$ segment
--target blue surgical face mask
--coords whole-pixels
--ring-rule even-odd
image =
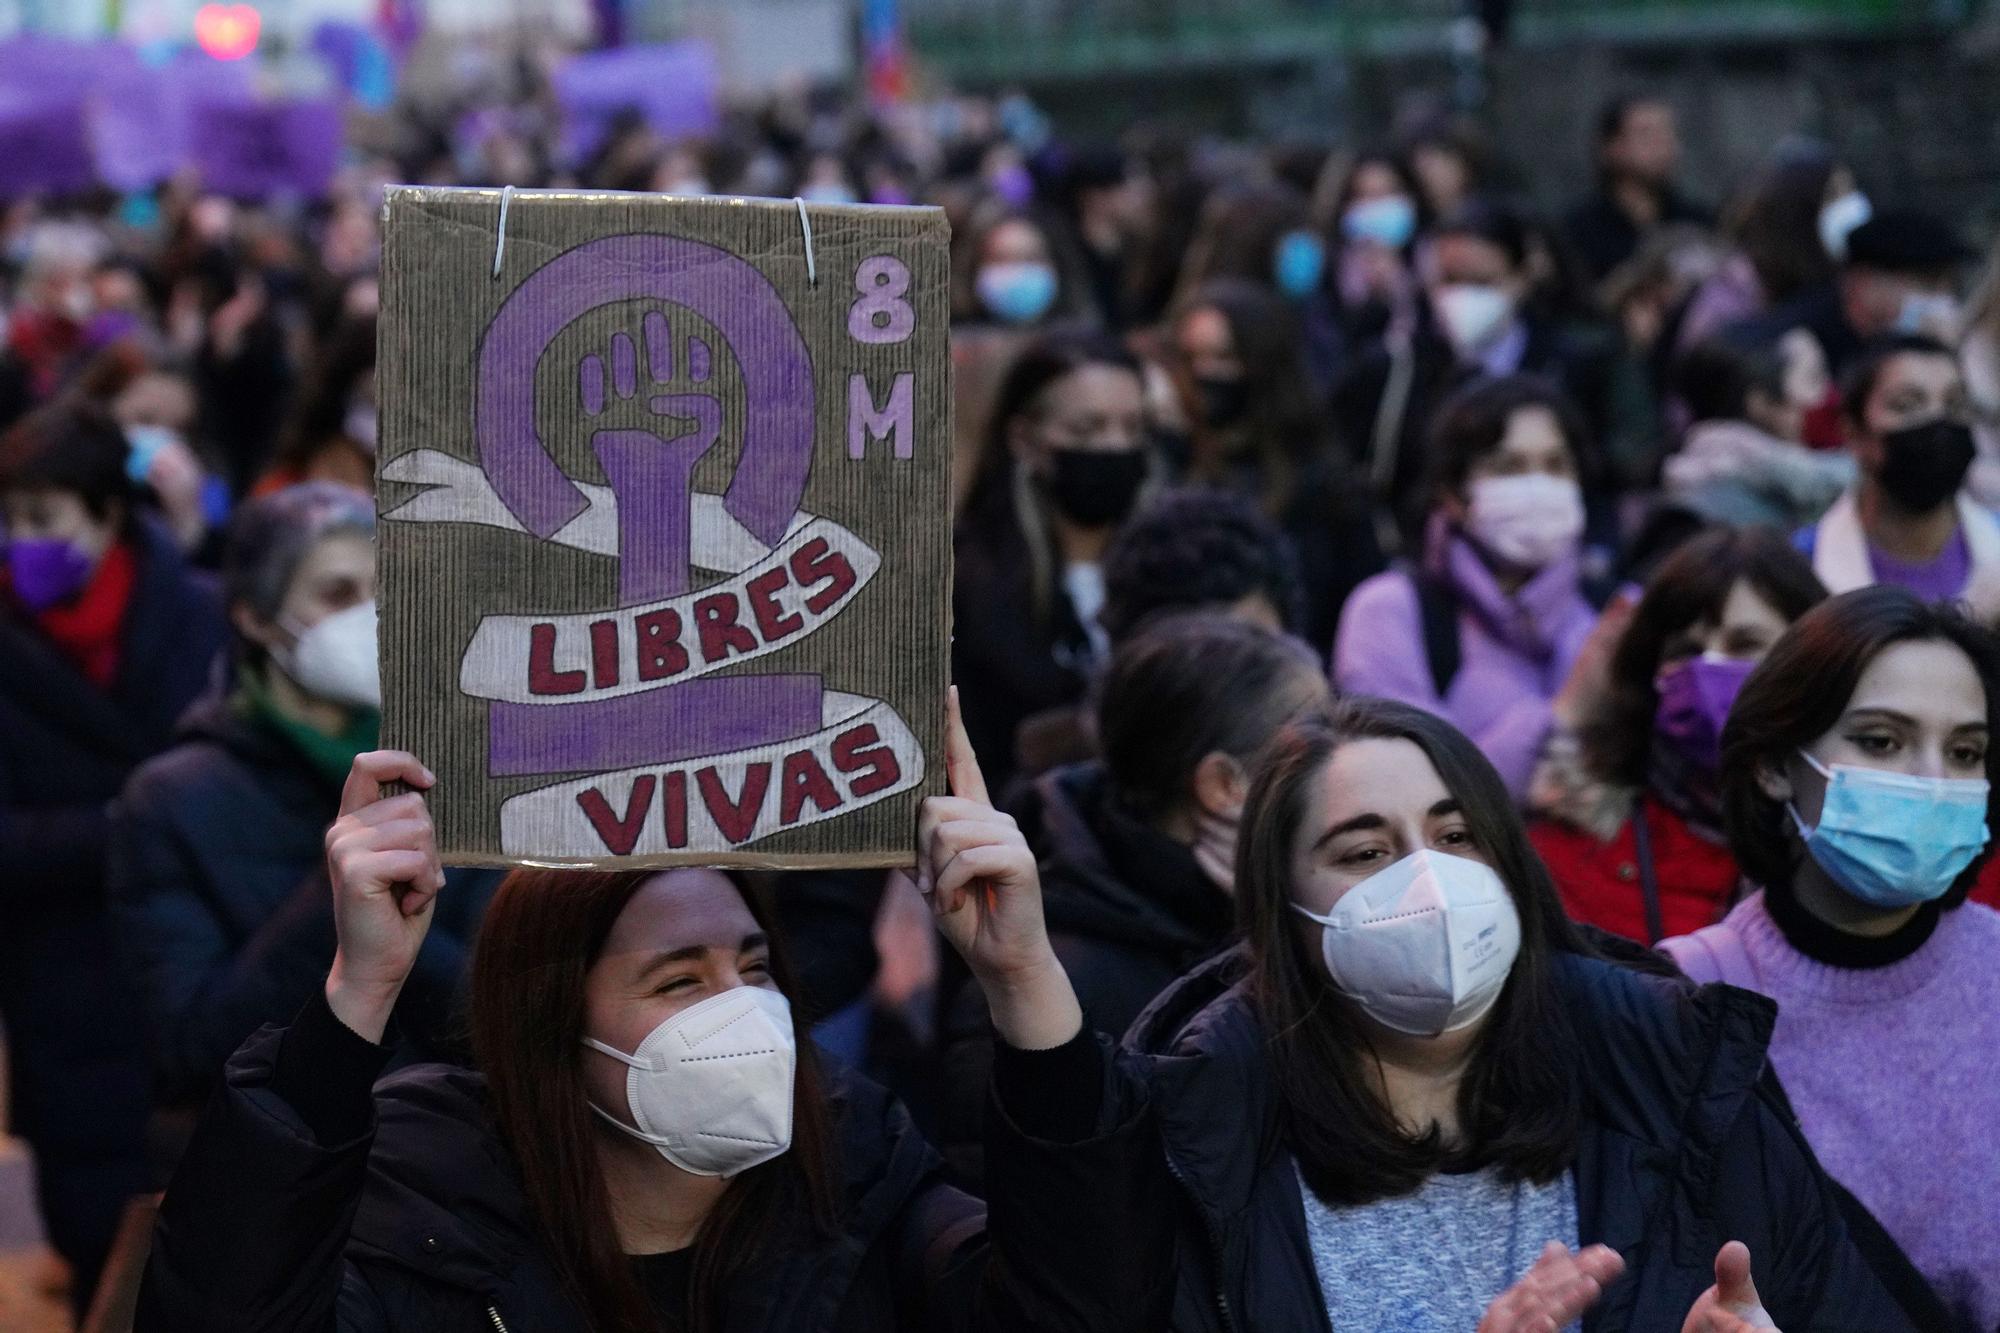
[[[1342,219],[1343,234],[1351,240],[1367,240],[1388,248],[1400,250],[1409,244],[1415,233],[1417,221],[1416,205],[1408,196],[1397,194],[1357,202],[1346,209]]]
[[[1904,296],[1899,308],[1894,331],[1901,334],[1924,334],[1947,341],[1954,339],[1960,331],[1962,313],[1958,301],[1950,293],[1912,292]]]
[[[1051,264],[1035,261],[990,262],[978,270],[975,280],[976,294],[988,311],[1001,321],[1012,324],[1030,324],[1043,317],[1052,307],[1058,293],[1057,273]]]
[[[1927,778],[1844,765],[1828,768],[1802,750],[1801,758],[1828,780],[1818,823],[1809,827],[1791,804],[1786,807],[1810,855],[1836,884],[1864,903],[1885,911],[1910,907],[1942,897],[1988,843],[1989,782],[1982,779]]]
[[[1300,300],[1312,294],[1319,286],[1325,270],[1325,246],[1320,237],[1312,232],[1301,229],[1286,233],[1278,241],[1273,258],[1273,279],[1278,290],[1289,299]]]

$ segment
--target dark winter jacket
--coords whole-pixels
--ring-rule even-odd
[[[1432,501],[1430,433],[1439,407],[1458,389],[1480,376],[1479,369],[1462,364],[1443,335],[1425,323],[1420,326],[1407,349],[1409,382],[1401,413],[1396,416],[1389,392],[1398,380],[1397,354],[1380,342],[1358,356],[1335,385],[1331,406],[1332,418],[1354,466],[1354,476],[1377,479],[1377,503],[1387,505],[1411,537],[1419,532]],[[1516,372],[1551,380],[1575,402],[1588,428],[1588,439],[1572,443],[1585,451],[1586,499],[1597,500],[1590,478],[1606,478],[1616,470],[1604,453],[1608,443],[1630,432],[1614,410],[1614,368],[1604,348],[1533,313],[1525,317],[1527,340]],[[1375,459],[1379,430],[1395,453],[1392,461]],[[1593,511],[1590,535],[1597,536],[1604,526],[1603,516]]]
[[[1786,1333],[1895,1333],[1913,1328],[1856,1254],[1829,1183],[1762,1076],[1774,1007],[1749,993],[1718,986],[1697,991],[1595,960],[1566,956],[1557,971],[1579,1026],[1586,1118],[1574,1165],[1581,1244],[1605,1243],[1623,1254],[1627,1268],[1582,1322],[1586,1332],[1678,1330],[1691,1304],[1712,1284],[1715,1253],[1730,1238],[1748,1243],[1760,1295]],[[1135,1305],[1127,1319],[1089,1332],[1324,1333],[1328,1324],[1305,1232],[1298,1175],[1284,1146],[1267,1042],[1244,991],[1242,953],[1233,950],[1190,974],[1141,1017],[1110,1075],[1097,1137],[1074,1146],[1073,1197],[1086,1197],[1098,1181],[1120,1181],[1129,1198],[1146,1195],[1138,1174],[1150,1175],[1166,1196],[1156,1211],[1136,1213],[1058,1279],[1087,1284],[1091,1275],[1137,1267],[1163,1276],[1161,1306]]]
[[[990,789],[1004,793],[1016,769],[1016,735],[1022,723],[1037,714],[1077,703],[1084,697],[1093,663],[1089,639],[1055,573],[1046,606],[1036,607],[1031,589],[1030,554],[1014,514],[1009,488],[1000,485],[974,497],[955,537],[953,678],[959,687],[965,725]]]
[[[324,866],[324,833],[338,811],[340,791],[293,744],[226,699],[207,699],[190,712],[174,745],[135,771],[114,811],[110,831],[110,899],[123,955],[145,1002],[157,1096],[163,1105],[190,1107],[205,1101],[233,1051],[259,1026],[288,1019],[323,982],[334,953],[332,897]],[[418,1058],[440,1058],[450,1052],[445,1038],[475,928],[499,873],[453,870],[398,1012],[400,1032]]]
[[[213,582],[188,567],[166,533],[143,523],[135,533],[136,579],[121,631],[116,675],[109,690],[97,688],[35,627],[0,610],[0,1022],[7,1034],[14,1128],[35,1148],[50,1235],[87,1290],[129,1196],[150,1188],[142,1147],[148,1099],[138,997],[113,952],[104,887],[107,808],[132,768],[168,743],[176,717],[209,684],[227,635],[220,599]]]
[[[373,1127],[348,1141],[322,1143],[272,1083],[286,1031],[266,1028],[243,1046],[165,1197],[135,1325],[136,1333],[584,1333],[583,1317],[562,1289],[526,1208],[506,1147],[494,1136],[481,1077],[463,1069],[420,1065],[377,1085]],[[857,1076],[836,1073],[827,1080],[845,1202],[838,1235],[784,1235],[727,1289],[725,1333],[987,1333],[1099,1326],[1147,1285],[1142,1274],[1111,1275],[1080,1294],[1047,1285],[1048,1247],[1087,1244],[1132,1205],[1113,1190],[1079,1204],[1024,1163],[1018,1196],[996,1199],[991,1237],[982,1206],[944,1182],[939,1160],[892,1097]],[[334,1022],[321,1000],[308,1006],[291,1033]]]
[[[1122,1034],[1160,991],[1227,942],[1233,923],[1233,901],[1202,874],[1191,853],[1118,806],[1101,763],[1088,763],[1045,774],[1014,812],[1039,862],[1050,940],[1076,991],[1088,1025],[1101,1033]],[[946,1094],[944,1140],[947,1157],[966,1181],[976,1181],[993,1041],[990,1017],[981,989],[957,967],[949,974],[958,980],[945,1006],[942,1034]]]

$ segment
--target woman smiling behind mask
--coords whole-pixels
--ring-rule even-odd
[[[1465,738],[1428,713],[1356,698],[1281,738],[1245,805],[1235,883],[1247,944],[1183,977],[1140,1018],[1115,1061],[1083,1027],[1073,992],[1041,933],[1036,867],[1009,821],[966,795],[931,803],[924,820],[925,871],[943,929],[982,980],[1002,1043],[988,1154],[1063,1181],[1078,1199],[1116,1188],[1142,1208],[1043,1282],[1084,1292],[1103,1271],[1172,1273],[1153,1300],[1092,1331],[1383,1328],[1493,1333],[1567,1327],[1590,1309],[1585,1328],[1871,1330],[1911,1328],[1849,1244],[1830,1186],[1760,1081],[1768,1007],[1734,990],[1687,992],[1587,956],[1574,937],[1495,772]],[[953,764],[955,791],[968,791],[962,760]]]
[[[1723,736],[1722,805],[1735,855],[1752,881],[1764,886],[1719,924],[1664,946],[1690,975],[1759,990],[1780,1002],[1770,1059],[1821,1162],[1872,1211],[1966,1328],[1991,1329],[2000,1319],[2000,1158],[1992,1152],[1991,1127],[2000,1109],[1991,1056],[2000,1027],[1992,1001],[1992,960],[2000,954],[2000,914],[1966,899],[1993,828],[1991,719],[2000,663],[1988,634],[1900,589],[1883,586],[1838,596],[1802,617],[1743,687]]]
[[[1106,1328],[1153,1284],[1150,1269],[1096,1275],[1089,1292],[1050,1292],[1046,1251],[1081,1252],[1136,1208],[1116,1186],[1084,1201],[1009,1160],[997,1174],[990,1229],[979,1204],[943,1182],[940,1162],[896,1101],[858,1075],[819,1069],[769,907],[734,874],[706,868],[650,872],[517,869],[491,900],[471,967],[471,1034],[478,1070],[423,1064],[374,1085],[386,1058],[385,1033],[447,894],[424,796],[436,780],[411,754],[374,751],[356,758],[326,844],[339,946],[324,983],[288,1028],[266,1027],[240,1047],[166,1195],[135,1328],[220,1333],[975,1333]],[[954,713],[955,757],[970,755]]]

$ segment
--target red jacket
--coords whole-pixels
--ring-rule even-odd
[[[1529,838],[1550,871],[1571,919],[1644,943],[1648,941],[1633,822],[1629,817],[1610,843],[1560,820],[1540,816],[1529,823]],[[1721,919],[1732,903],[1740,874],[1731,852],[1702,838],[1675,812],[1648,797],[1643,802],[1653,846],[1663,922],[1667,937],[1686,934]],[[1982,869],[1969,898],[2000,911],[2000,854],[1994,855]]]
[[[1609,843],[1566,823],[1544,817],[1530,823],[1529,838],[1551,872],[1569,915],[1576,920],[1646,944],[1656,942],[1648,937],[1633,818],[1628,818]],[[1688,933],[1721,919],[1733,899],[1741,875],[1730,850],[1698,835],[1685,819],[1648,796],[1639,803],[1650,833],[1664,929],[1667,937]]]

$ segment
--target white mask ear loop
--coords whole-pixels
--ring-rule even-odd
[[[617,1049],[588,1036],[580,1038],[584,1045],[600,1052],[632,1068],[650,1072],[661,1067],[658,1061],[640,1058]]]
[[[1788,800],[1785,807],[1802,841],[1809,841],[1814,835],[1817,826],[1807,824],[1798,810],[1794,800]],[[1823,764],[1801,746],[1797,752],[1803,761],[1830,784],[1834,779],[1834,772],[1830,767]]]

